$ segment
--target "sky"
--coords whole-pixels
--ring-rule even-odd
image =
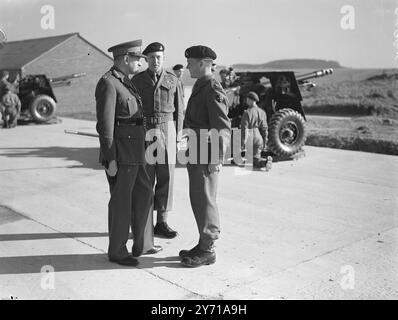
[[[166,65],[171,66],[177,63],[187,63],[183,53],[187,47],[200,44],[210,46],[218,55],[216,62],[220,65],[231,65],[237,63],[264,63],[273,60],[303,58],[334,60],[347,67],[360,68],[398,68],[398,0],[200,0],[79,0],[0,0],[0,28],[6,35],[8,41],[50,36],[76,32],[104,51],[115,44],[136,39],[143,39],[143,47],[157,40],[165,45]],[[43,29],[42,21],[47,12],[41,13],[42,7],[48,4],[54,8],[54,29]],[[343,10],[346,5],[354,10],[348,12]],[[348,25],[353,29],[344,29],[341,24]]]

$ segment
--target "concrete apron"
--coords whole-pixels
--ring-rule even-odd
[[[38,299],[325,299],[398,298],[397,187],[398,157],[323,148],[305,147],[306,157],[296,161],[277,162],[269,172],[253,171],[251,166],[243,168],[226,166],[222,169],[218,190],[218,201],[221,218],[221,236],[217,244],[217,261],[214,265],[193,269],[181,267],[178,256],[179,250],[192,248],[198,240],[198,233],[189,202],[187,170],[181,166],[176,169],[174,209],[169,215],[169,224],[179,232],[179,237],[171,240],[155,238],[155,243],[163,246],[164,250],[156,255],[139,257],[140,265],[136,268],[123,267],[107,261],[107,203],[109,199],[108,188],[103,170],[98,163],[98,138],[63,134],[65,129],[70,129],[95,133],[95,122],[63,118],[60,124],[22,126],[9,130],[0,130],[0,206],[0,260],[0,298]]]

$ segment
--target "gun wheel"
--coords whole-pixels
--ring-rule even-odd
[[[269,131],[268,147],[272,152],[279,156],[291,156],[298,152],[301,149],[305,142],[306,137],[305,132],[305,121],[301,114],[291,109],[286,108],[278,111],[272,116],[270,123],[268,133]]]
[[[49,121],[53,116],[55,112],[56,108],[56,104],[53,98],[50,97],[46,95],[37,95],[32,101],[30,105],[30,112],[32,116],[35,121],[41,123]]]

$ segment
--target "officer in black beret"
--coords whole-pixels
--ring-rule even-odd
[[[144,253],[155,253],[144,249],[145,237],[145,230],[152,212],[152,188],[149,177],[145,169],[145,132],[141,99],[137,90],[130,80],[131,76],[139,70],[141,58],[145,57],[141,52],[142,40],[137,40],[119,44],[108,49],[114,56],[114,66],[102,76],[98,83],[95,91],[97,123],[96,128],[99,135],[100,147],[100,162],[105,168],[110,190],[110,199],[108,207],[108,219],[109,239],[108,256],[110,261],[127,266],[136,266],[139,262],[134,258]],[[131,256],[126,246],[129,235],[131,225],[134,243]]]
[[[219,238],[220,230],[219,214],[216,202],[217,184],[220,172],[226,153],[230,138],[230,121],[227,115],[227,104],[226,95],[221,85],[214,77],[212,70],[212,65],[217,56],[211,48],[199,45],[186,49],[187,67],[192,78],[197,79],[193,87],[186,111],[183,127],[196,134],[188,139],[188,153],[194,152],[194,157],[190,156],[187,165],[189,180],[189,189],[191,206],[199,229],[199,243],[193,248],[189,250],[182,250],[179,254],[182,259],[182,264],[189,267],[196,267],[214,263],[216,259],[214,247],[215,241]],[[202,153],[208,153],[208,149],[212,151],[204,158]],[[203,130],[210,135],[203,135]],[[204,145],[206,150],[199,149]],[[194,138],[196,143],[191,143]]]
[[[184,97],[184,85],[182,81],[182,77],[184,70],[184,68],[182,64],[176,64],[172,69],[174,73],[179,80],[179,82],[181,89],[182,96]]]
[[[154,208],[157,212],[157,221],[153,231],[156,236],[170,239],[177,236],[177,232],[170,227],[167,222],[168,213],[172,208],[173,195],[174,173],[176,158],[176,143],[180,141],[182,134],[184,103],[182,89],[178,79],[174,73],[164,69],[164,53],[165,49],[164,45],[158,42],[153,42],[147,46],[143,52],[146,56],[146,60],[148,64],[148,69],[134,76],[132,81],[137,88],[141,96],[143,103],[144,115],[146,119],[147,128],[156,133],[147,149],[150,150],[154,142],[157,148],[152,162],[147,164],[147,171],[155,188],[154,204]]]
[[[184,68],[182,64],[176,64],[172,69],[177,77],[177,78],[181,79],[182,76],[184,71]]]

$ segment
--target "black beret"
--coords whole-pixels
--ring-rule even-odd
[[[251,91],[247,94],[247,98],[249,98],[254,101],[259,102],[259,98],[257,94],[255,92]]]
[[[184,68],[183,65],[179,64],[177,64],[172,68],[174,71],[179,70]]]
[[[146,47],[143,52],[144,55],[147,55],[152,52],[163,52],[164,50],[164,45],[158,42],[153,42]]]
[[[199,45],[195,46],[193,46],[186,49],[185,52],[185,57],[187,58],[204,59],[208,58],[209,59],[215,60],[217,57],[216,53],[210,48],[205,46]]]

